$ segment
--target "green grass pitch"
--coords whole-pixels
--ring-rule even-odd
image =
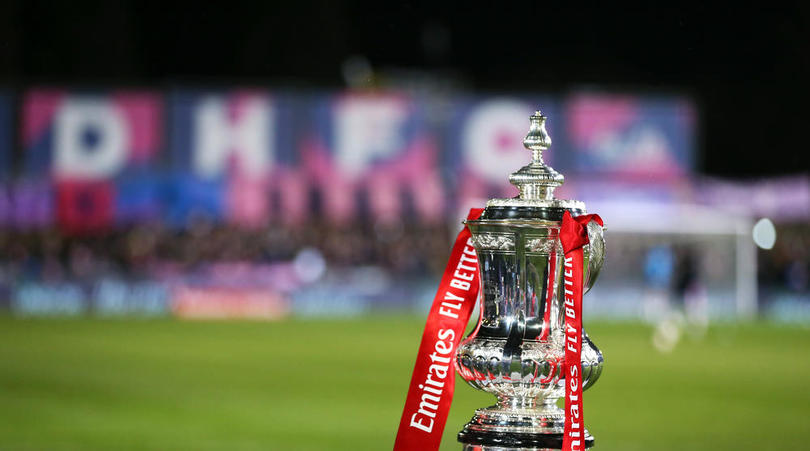
[[[380,317],[356,320],[297,320],[278,322],[184,322],[172,320],[20,319],[1,317],[0,322],[0,449],[43,450],[101,449],[298,450],[387,450],[392,446],[424,319]],[[810,421],[810,330],[780,327],[763,323],[713,326],[703,341],[683,340],[671,354],[659,354],[650,345],[650,329],[640,324],[586,323],[589,333],[603,351],[607,360],[601,380],[585,394],[585,423],[596,438],[596,450],[758,450],[807,448]],[[476,408],[491,404],[494,399],[459,382],[444,439],[443,450],[459,450],[455,435]]]

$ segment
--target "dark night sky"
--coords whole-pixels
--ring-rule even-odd
[[[809,172],[807,139],[810,72],[810,3],[761,2],[761,9],[726,6],[687,6],[654,2],[644,7],[620,7],[613,3],[592,9],[577,1],[564,6],[538,1],[509,6],[502,2],[469,2],[440,5],[435,2],[407,2],[403,4],[318,1],[184,3],[120,1],[78,2],[10,1],[0,5],[0,80],[14,89],[44,83],[165,86],[174,83],[252,84],[342,87],[341,64],[350,55],[365,55],[375,68],[406,68],[432,73],[457,73],[471,88],[489,91],[526,90],[560,92],[586,84],[620,90],[671,91],[693,94],[702,108],[703,168],[709,174],[741,176]],[[425,36],[438,36],[442,46],[425,46]]]

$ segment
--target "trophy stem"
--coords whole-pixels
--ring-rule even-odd
[[[502,395],[498,397],[498,405],[503,409],[509,410],[524,409],[535,409],[537,406],[537,399],[529,397],[515,397],[506,395]]]

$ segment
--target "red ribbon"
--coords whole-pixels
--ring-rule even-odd
[[[454,360],[456,351],[477,300],[480,287],[480,280],[477,257],[470,239],[471,232],[466,227],[458,234],[451,255],[429,313],[419,349],[394,447],[394,451],[427,450],[438,450],[453,397],[455,378]],[[471,209],[467,219],[474,220],[479,218],[484,209]]]
[[[561,225],[560,238],[564,253],[563,269],[565,325],[565,415],[562,451],[581,451],[585,449],[585,432],[583,414],[581,362],[582,336],[583,246],[589,243],[587,225],[592,219],[602,227],[603,223],[599,215],[585,215],[574,218],[566,210]]]
[[[454,393],[455,379],[454,361],[456,350],[477,300],[480,287],[480,278],[477,258],[466,226],[457,237],[438,290],[429,313],[419,349],[393,451],[438,450]],[[603,225],[598,215],[587,215],[574,218],[566,211],[561,226],[560,237],[565,255],[563,270],[564,275],[566,324],[565,369],[571,374],[566,374],[565,429],[562,451],[584,450],[584,426],[582,420],[581,340],[582,334],[583,246],[589,243],[586,226],[592,219]],[[467,220],[479,219],[484,209],[471,209]]]

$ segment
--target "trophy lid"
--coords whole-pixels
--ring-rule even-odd
[[[585,212],[585,205],[582,201],[558,199],[554,198],[554,190],[564,183],[564,176],[546,164],[543,160],[543,152],[549,149],[551,145],[551,139],[545,127],[547,117],[537,110],[530,118],[530,126],[529,131],[523,141],[524,147],[532,152],[532,159],[530,163],[510,175],[508,181],[519,189],[519,195],[513,198],[505,199],[490,199],[487,203],[487,208],[484,217],[495,219],[519,217],[528,219],[534,217],[545,219],[551,219],[557,216],[561,217],[565,209],[577,214]],[[524,211],[517,215],[515,210],[527,210],[536,210],[537,215]],[[506,210],[512,211],[506,214]]]

